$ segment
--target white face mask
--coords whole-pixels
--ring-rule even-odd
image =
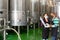
[[[45,18],[48,18],[48,16],[45,16]]]

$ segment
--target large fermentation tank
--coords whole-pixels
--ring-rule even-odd
[[[0,0],[0,13],[6,11],[7,11],[8,5],[8,0]]]
[[[8,9],[8,0],[3,0],[3,6],[4,10]]]
[[[5,17],[6,18],[8,7],[8,0],[0,0],[0,17],[3,17],[1,18]]]
[[[3,17],[3,15],[2,17],[3,13],[3,0],[0,0],[0,25]]]
[[[56,9],[57,15],[59,18],[59,22],[60,20],[60,1],[58,2],[56,2]],[[59,30],[58,33],[59,31],[58,37],[60,40],[60,23],[58,29]]]
[[[0,27],[2,23],[3,26],[3,21],[4,19],[3,18],[7,19],[7,15],[6,17],[7,13],[8,4],[7,6],[8,3],[8,0],[0,0]]]
[[[7,3],[8,5],[7,0],[0,0],[0,30],[4,28],[4,17],[6,19],[7,7]],[[3,40],[3,31],[0,31],[0,40]]]
[[[13,26],[26,26],[27,22],[27,19],[25,11],[25,0],[10,0],[10,12],[9,10],[10,16],[10,24]]]
[[[39,9],[40,11],[39,6],[39,0],[30,0],[30,8],[31,18],[32,16],[31,20],[33,23],[37,23],[39,19]]]
[[[6,21],[7,19],[7,14],[8,4],[8,0],[0,0],[0,27],[3,27],[4,25],[4,17]]]
[[[40,14],[42,17],[45,12],[46,8],[45,9],[46,4],[46,0],[40,0],[40,7],[41,9]],[[47,6],[47,8],[48,8],[48,7]]]
[[[56,9],[58,17],[60,18],[60,2],[57,2],[56,5]]]
[[[39,9],[40,11],[39,6],[39,0],[26,0],[26,10],[29,11],[29,15],[31,20],[31,22],[36,23],[38,22],[39,18]],[[27,14],[28,14],[28,13],[27,12]]]
[[[7,22],[8,20],[8,0],[3,0],[3,11],[4,17],[6,20]]]
[[[3,0],[0,0],[0,11],[4,10],[3,9]]]

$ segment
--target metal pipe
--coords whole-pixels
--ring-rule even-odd
[[[6,40],[6,21],[4,17],[4,38],[3,36],[4,39],[2,40]]]
[[[34,28],[33,32],[34,38],[34,40],[35,40],[35,23],[33,24]]]
[[[18,32],[20,35],[20,26],[18,26]],[[19,40],[19,38],[17,39]]]
[[[27,26],[27,40],[29,39],[29,23]]]

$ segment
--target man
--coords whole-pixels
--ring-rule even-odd
[[[59,24],[59,20],[55,13],[51,13],[52,19],[52,31],[51,29],[52,36],[52,40],[57,40],[57,36],[58,30],[57,32]]]

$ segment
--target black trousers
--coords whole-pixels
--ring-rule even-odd
[[[44,39],[48,39],[49,35],[49,28],[43,28],[42,35],[43,40]]]

